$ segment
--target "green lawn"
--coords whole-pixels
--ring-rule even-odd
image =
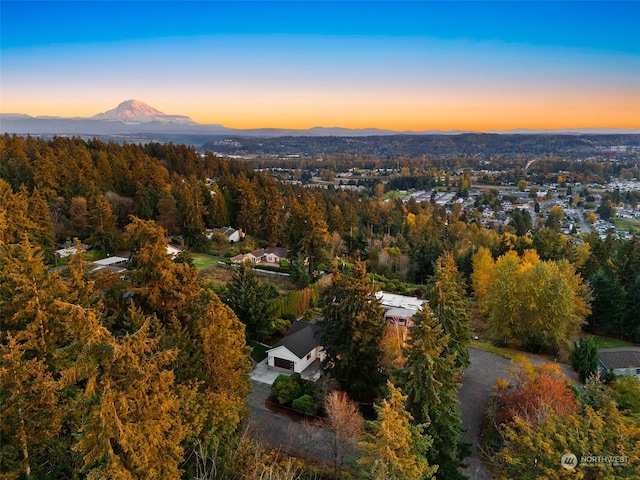
[[[517,350],[501,347],[496,346],[489,342],[481,340],[472,340],[469,345],[470,347],[485,351],[511,360],[524,353]]]
[[[539,358],[546,357],[548,362],[557,361],[554,355],[535,354],[527,351],[514,348],[496,346],[489,341],[481,339],[474,339],[469,343],[469,347],[475,348],[498,356],[515,361],[522,357],[530,358],[534,356]]]
[[[605,337],[593,336],[594,339],[598,348],[616,348],[620,347],[633,346],[633,344],[631,343],[616,339],[610,338]]]
[[[396,190],[392,190],[387,192],[383,195],[383,199],[387,200],[387,199],[391,198],[392,194],[395,194],[395,198],[400,198],[405,197],[411,195],[407,192],[401,193],[400,191]]]
[[[207,254],[201,253],[192,253],[191,256],[193,260],[195,266],[199,269],[207,269],[217,264],[218,258]]]
[[[84,257],[83,257],[85,261],[90,262],[105,258],[107,256],[103,251],[96,249],[90,249],[85,252],[84,253]]]
[[[266,350],[271,347],[268,347],[262,344],[255,342],[251,341],[247,343],[252,348],[251,357],[258,363],[263,360],[267,357]]]
[[[631,226],[635,230],[640,229],[640,219],[632,218],[631,219],[625,218],[616,217],[614,221],[615,226],[619,230],[628,231]]]

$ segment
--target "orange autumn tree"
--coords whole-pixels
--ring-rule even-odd
[[[541,478],[597,480],[605,478],[640,478],[640,419],[619,409],[611,394],[609,387],[597,384],[598,380],[589,380],[594,383],[586,387],[587,391],[596,387],[598,394],[597,400],[586,392],[574,397],[565,379],[556,365],[533,366],[526,360],[521,363],[512,376],[511,383],[500,379],[496,386],[498,402],[493,407],[495,433],[497,442],[491,445],[489,457],[497,477],[536,480]],[[582,455],[607,455],[616,457],[618,463],[603,461],[582,464]],[[561,458],[566,453],[573,453],[580,461],[576,467],[570,470],[561,467]]]
[[[499,429],[504,425],[510,424],[517,417],[533,424],[540,422],[551,412],[558,415],[569,414],[575,411],[577,407],[573,393],[569,387],[569,381],[556,364],[549,364],[533,365],[525,358],[520,356],[517,360],[517,365],[513,370],[511,384],[501,379],[496,380],[497,404],[494,422],[495,427]]]

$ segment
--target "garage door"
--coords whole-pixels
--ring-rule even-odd
[[[289,360],[276,357],[274,357],[274,365],[281,368],[288,369],[293,371],[294,369],[294,362]]]

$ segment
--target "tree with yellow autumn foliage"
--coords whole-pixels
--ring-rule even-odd
[[[428,437],[422,436],[420,432],[421,428],[411,424],[412,417],[405,408],[404,403],[406,399],[399,388],[395,387],[391,382],[386,382],[389,393],[380,405],[376,405],[377,420],[370,423],[371,430],[360,444],[362,455],[358,463],[362,471],[362,477],[374,480],[415,480],[432,478],[438,467],[428,465],[425,454],[430,442]]]
[[[488,315],[489,327],[495,341],[503,344],[516,343],[523,348],[535,352],[557,352],[560,347],[566,345],[570,338],[578,332],[590,310],[589,306],[590,294],[587,286],[568,261],[542,261],[533,250],[526,250],[521,257],[514,251],[509,251],[494,263],[488,258],[486,253],[481,250],[474,257],[474,271],[472,276],[477,298]]]

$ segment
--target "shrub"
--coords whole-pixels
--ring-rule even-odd
[[[271,393],[277,400],[281,404],[287,404],[298,398],[301,393],[301,388],[297,380],[281,373],[274,382],[271,389]]]
[[[316,411],[315,401],[311,395],[305,394],[298,398],[293,401],[292,407],[296,410],[307,415],[315,415]]]
[[[211,239],[214,245],[216,245],[220,246],[229,243],[228,238],[224,234],[220,232],[217,232],[212,235]]]
[[[284,273],[288,273],[288,269],[287,268],[283,268],[279,266],[262,264],[255,264],[254,267],[257,270],[262,270],[276,272]]]
[[[593,337],[582,337],[579,342],[574,342],[570,356],[570,360],[573,368],[579,375],[582,382],[585,382],[588,377],[598,371],[598,349],[595,341]]]
[[[629,375],[625,376],[619,376],[610,384],[613,397],[621,410],[626,410],[635,414],[640,414],[640,380],[634,376]]]
[[[282,312],[281,318],[284,320],[288,320],[289,322],[293,322],[297,320],[296,315],[290,312],[284,312],[283,314]]]

